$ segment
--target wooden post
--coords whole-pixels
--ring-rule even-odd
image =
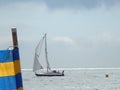
[[[18,43],[17,36],[17,32],[16,28],[12,28],[12,35],[13,41],[13,45],[14,49],[16,46],[18,49]]]

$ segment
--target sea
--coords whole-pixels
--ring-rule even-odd
[[[44,77],[39,77],[35,76],[31,69],[22,69],[23,86],[24,90],[120,90],[120,68],[65,68],[64,71],[65,76],[60,76]]]

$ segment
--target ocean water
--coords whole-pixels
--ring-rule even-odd
[[[65,69],[65,76],[61,76],[47,77],[36,77],[32,71],[33,70],[22,70],[23,84],[24,90],[120,90],[120,69]],[[105,76],[108,75],[108,77]]]

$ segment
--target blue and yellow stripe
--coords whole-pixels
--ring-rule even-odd
[[[0,53],[0,90],[23,90],[22,78],[20,65],[19,54],[19,50],[20,49],[16,48],[12,50],[1,50]]]

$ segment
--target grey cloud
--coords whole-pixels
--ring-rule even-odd
[[[38,3],[42,3],[46,4],[46,6],[50,9],[91,9],[95,8],[100,7],[103,5],[107,7],[111,7],[115,5],[120,5],[120,0],[0,0],[0,6],[5,5],[16,3],[23,2],[21,3],[33,2]]]
[[[103,5],[106,7],[111,7],[118,4],[120,5],[120,0],[43,0],[43,2],[49,7],[47,8],[56,9],[62,9],[60,8],[69,9],[91,9],[95,8],[100,7]]]
[[[74,9],[88,8],[94,8],[98,6],[99,6],[99,4],[97,0],[91,0],[93,1],[89,0],[61,0],[57,1],[59,0],[55,0],[49,1],[51,0],[44,0],[47,2],[45,2],[49,8],[55,9],[56,8],[61,8]]]

